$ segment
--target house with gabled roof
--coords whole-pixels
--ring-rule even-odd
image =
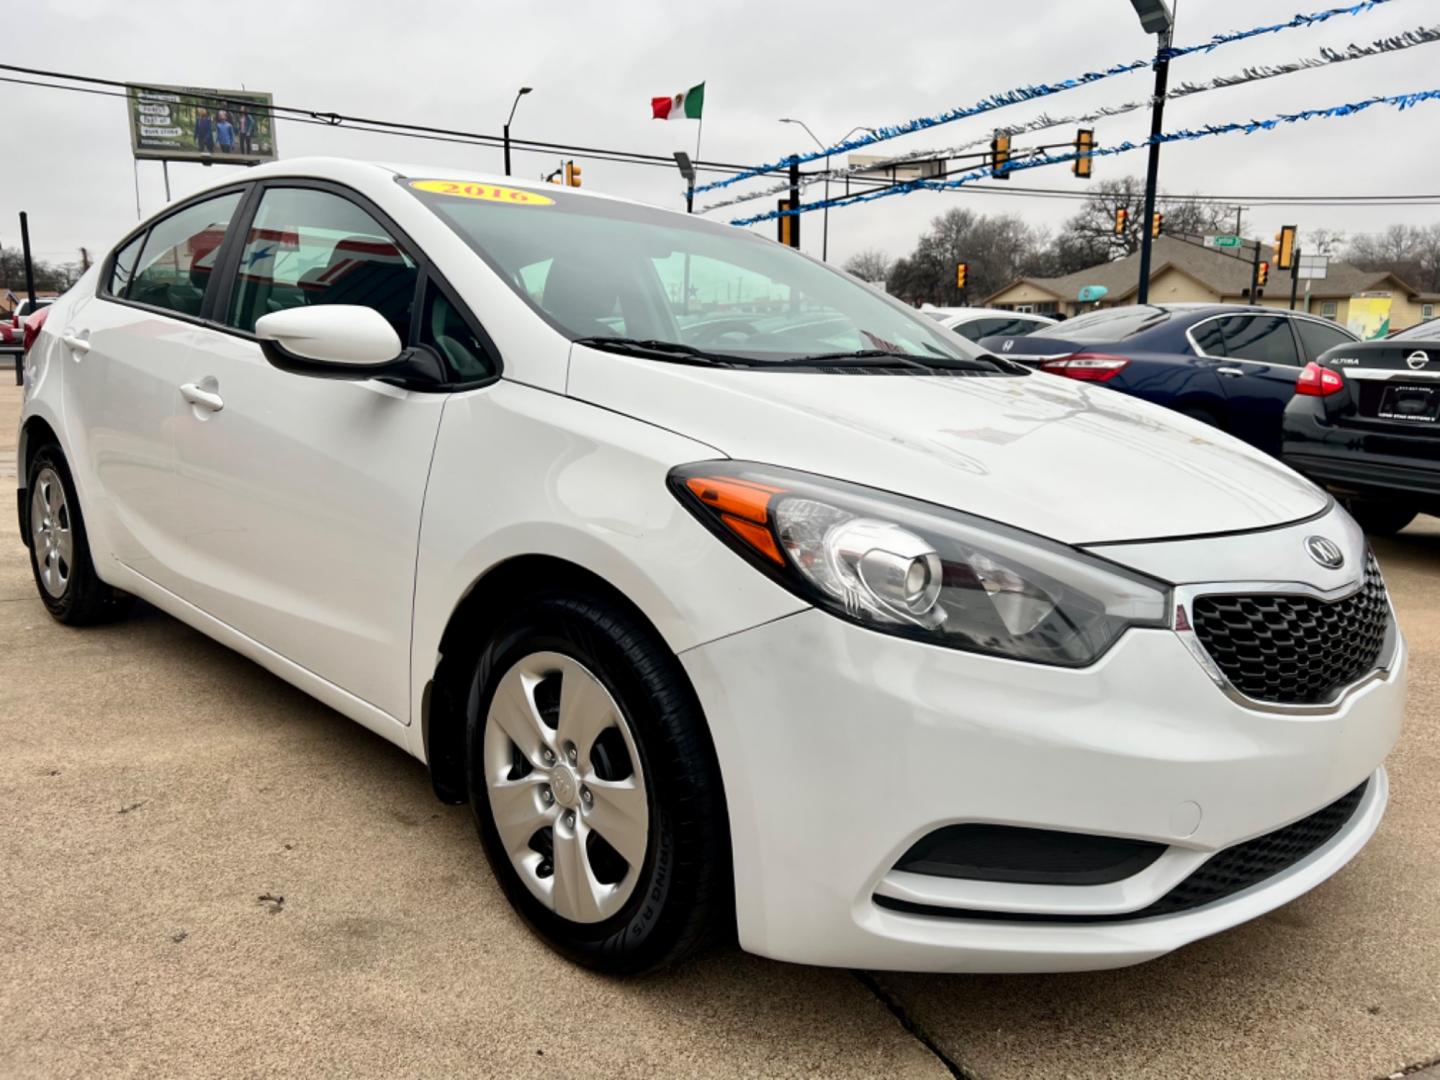
[[[1162,234],[1153,242],[1149,297],[1151,303],[1250,303],[1252,261]],[[1295,308],[1344,324],[1349,321],[1351,301],[1357,298],[1390,300],[1390,329],[1402,329],[1440,314],[1440,294],[1421,292],[1391,271],[1368,271],[1332,257],[1325,278],[1298,281]],[[1081,288],[1100,285],[1107,290],[1098,306],[1117,306],[1136,302],[1139,257],[1138,253],[1059,277],[1021,277],[983,300],[986,307],[1070,316],[1098,305],[1078,302]],[[1291,292],[1291,272],[1276,268],[1270,245],[1263,246],[1261,258],[1271,263],[1268,280],[1255,301],[1265,306],[1289,308]]]

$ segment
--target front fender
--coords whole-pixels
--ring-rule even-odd
[[[669,470],[677,464],[725,456],[714,448],[649,424],[575,400],[502,380],[491,387],[455,396],[445,405],[423,509],[416,583],[412,663],[412,707],[420,716],[424,686],[436,669],[442,637],[461,602],[490,570],[519,556],[540,555],[566,561],[600,577],[638,608],[675,653],[806,608],[806,603],[763,576],[711,534],[674,497],[665,483]]]

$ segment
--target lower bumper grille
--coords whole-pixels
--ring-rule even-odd
[[[918,904],[878,895],[873,898],[879,906],[910,913],[966,919],[983,919],[1013,922],[1081,923],[1128,922],[1191,911],[1226,898],[1262,882],[1291,867],[1332,839],[1352,819],[1369,785],[1368,780],[1349,793],[1307,817],[1275,831],[1218,852],[1162,897],[1139,911],[1091,915],[1034,914],[958,909]]]

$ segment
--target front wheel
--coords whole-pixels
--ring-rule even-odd
[[[1418,509],[1403,502],[1374,501],[1361,499],[1346,499],[1346,508],[1367,534],[1383,536],[1393,535],[1404,529],[1417,515]]]
[[[618,605],[599,598],[555,597],[534,601],[514,615],[481,652],[466,703],[470,803],[490,862],[511,903],[537,933],[562,954],[589,967],[623,974],[661,967],[688,955],[724,926],[731,896],[725,808],[717,764],[697,701],[675,657],[647,624]]]
[[[134,599],[102,582],[96,573],[88,544],[88,535],[67,462],[59,447],[53,444],[41,447],[35,454],[27,474],[29,542],[32,570],[39,595],[52,617],[67,625],[82,626],[115,620],[127,612]]]

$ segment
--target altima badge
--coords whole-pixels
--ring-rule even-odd
[[[1338,545],[1328,538],[1317,535],[1312,535],[1305,540],[1305,548],[1314,561],[1323,567],[1331,569],[1338,569],[1344,565],[1344,554]]]

